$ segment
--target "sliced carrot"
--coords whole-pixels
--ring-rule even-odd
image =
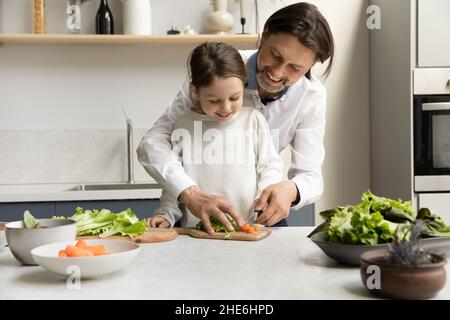
[[[60,250],[58,254],[59,257],[68,257],[68,256],[65,250]]]
[[[78,249],[82,249],[80,248],[72,245],[68,245],[65,250],[67,254],[70,257],[74,255],[77,250]]]
[[[71,245],[69,245],[64,249],[59,251],[58,256],[61,257],[81,257],[96,256],[110,254],[106,250],[105,246],[103,245],[92,246],[88,246],[86,242],[83,240],[78,240],[75,246]]]
[[[94,253],[87,249],[83,249],[83,256],[94,256]]]
[[[252,228],[249,224],[245,224],[243,225],[241,230],[242,230],[248,233],[254,233],[254,231],[255,231],[253,227]]]
[[[71,256],[69,257],[80,257],[85,256],[85,251],[84,249],[79,247],[75,247],[75,249],[71,250],[69,255]]]
[[[87,250],[84,248],[68,245],[66,249],[66,252],[69,257],[78,257],[89,256],[93,256],[93,253],[88,250]]]
[[[99,245],[95,246],[87,246],[86,249],[93,253],[94,256],[103,255],[107,254],[106,253],[106,250],[104,245]]]
[[[83,240],[81,239],[77,241],[75,246],[77,247],[86,248],[87,246],[86,242]]]

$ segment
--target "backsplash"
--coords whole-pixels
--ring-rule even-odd
[[[0,130],[0,184],[28,184],[51,183],[72,183],[123,182],[127,180],[127,162],[126,129],[77,129],[41,130]],[[145,171],[137,160],[136,152],[134,154],[134,173],[135,181],[142,182],[155,182]],[[134,151],[142,137],[148,129],[140,129],[134,128]]]

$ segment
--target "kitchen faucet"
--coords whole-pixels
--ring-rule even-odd
[[[134,179],[133,160],[133,130],[132,121],[128,116],[125,110],[126,109],[122,109],[126,118],[127,130],[127,172],[128,176],[127,183],[133,184],[135,183]]]

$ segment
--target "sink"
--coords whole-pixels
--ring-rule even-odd
[[[75,186],[68,189],[65,191],[85,191],[106,190],[122,190],[145,189],[161,189],[161,185],[154,183],[113,183],[109,184],[84,184]]]

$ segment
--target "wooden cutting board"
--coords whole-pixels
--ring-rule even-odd
[[[180,235],[189,235],[196,238],[214,239],[223,240],[233,240],[250,241],[254,241],[261,240],[267,237],[271,234],[272,230],[269,228],[261,228],[260,231],[252,233],[243,232],[239,231],[231,232],[230,236],[227,238],[225,232],[216,232],[211,235],[204,231],[198,230],[194,228],[177,227],[173,229]]]
[[[139,243],[152,243],[169,241],[174,240],[177,236],[177,232],[173,229],[167,229],[151,228],[140,236],[131,238],[127,236],[113,236],[102,238],[98,236],[80,236],[76,239],[85,239],[83,240],[92,239],[118,240],[133,241]]]

